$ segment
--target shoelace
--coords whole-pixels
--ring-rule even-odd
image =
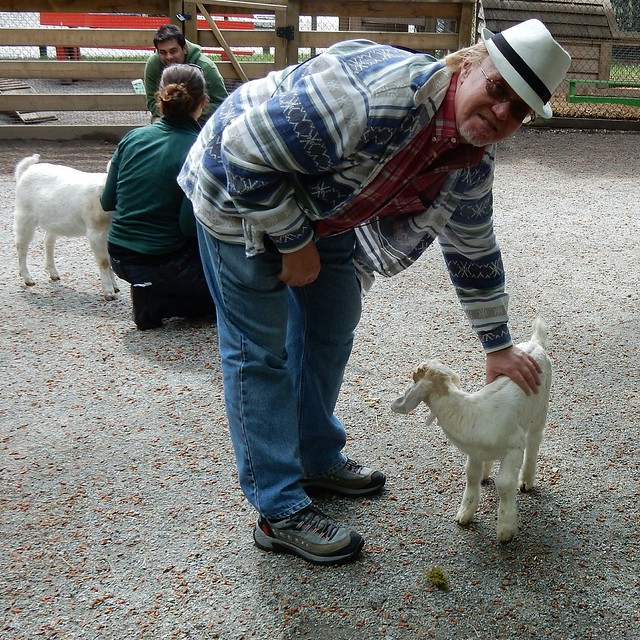
[[[295,524],[295,528],[301,531],[312,531],[328,540],[332,539],[339,527],[330,520],[319,510],[313,507],[308,507],[308,510],[300,516],[300,520]]]
[[[353,472],[357,474],[360,473],[360,472],[363,467],[359,464],[352,460],[348,458],[345,465],[345,469],[348,471]]]

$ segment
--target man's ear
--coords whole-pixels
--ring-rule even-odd
[[[471,71],[472,66],[472,62],[467,59],[463,63],[459,73],[458,80],[459,85],[464,81]]]

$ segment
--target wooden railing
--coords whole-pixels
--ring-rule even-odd
[[[184,0],[141,0],[134,3],[122,0],[0,0],[0,11],[66,13],[128,13],[133,7],[137,13],[166,16],[166,20],[182,26],[186,38],[206,48],[220,49],[226,56],[217,64],[224,79],[241,81],[265,76],[271,70],[282,68],[299,60],[300,50],[319,49],[348,38],[364,38],[423,51],[454,50],[472,43],[474,0],[273,0],[266,2],[224,0],[196,2]],[[69,28],[0,28],[0,45],[37,46],[47,45],[79,51],[83,47],[111,49],[124,48],[150,50],[155,29]],[[143,77],[145,61],[39,60],[1,60],[0,77],[10,79],[58,79],[63,80],[134,79]],[[134,92],[128,93],[62,93],[58,94],[0,93],[0,111],[77,111],[146,111],[145,96]],[[117,139],[136,124],[120,125],[76,125],[36,124],[0,125],[0,138],[61,139],[83,137],[108,137]],[[272,14],[275,28],[266,30],[228,29],[211,18],[214,14]],[[335,31],[299,31],[300,16],[331,16],[339,18],[340,28]],[[267,61],[239,62],[233,52],[239,48],[274,50],[274,55]],[[417,33],[384,31],[385,20],[422,21],[425,27]],[[442,34],[434,26],[437,19],[446,19],[453,28]]]

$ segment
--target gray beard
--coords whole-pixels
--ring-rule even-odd
[[[459,128],[458,131],[459,136],[468,144],[470,144],[476,147],[482,147],[488,143],[479,141],[473,134],[463,128]]]

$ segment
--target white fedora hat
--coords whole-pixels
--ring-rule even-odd
[[[530,19],[496,34],[484,28],[481,34],[491,60],[500,74],[509,85],[536,113],[545,118],[550,118],[553,114],[549,102],[552,94],[564,79],[571,62],[571,57],[554,39],[543,23],[536,19]]]

